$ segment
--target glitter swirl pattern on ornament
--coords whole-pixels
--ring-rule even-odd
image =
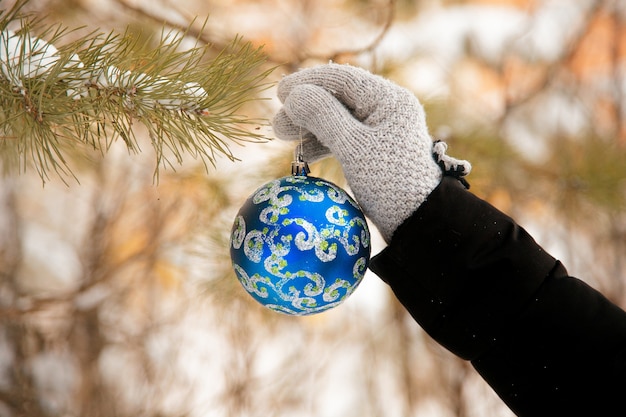
[[[294,315],[309,315],[327,310],[341,303],[354,291],[361,281],[368,266],[370,254],[370,235],[364,215],[358,205],[344,190],[329,182],[315,177],[297,176],[288,176],[270,182],[255,191],[242,207],[237,215],[231,232],[230,249],[234,270],[244,289],[258,301],[274,311]]]

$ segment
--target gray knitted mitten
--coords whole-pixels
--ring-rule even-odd
[[[414,212],[437,186],[442,179],[442,168],[460,177],[468,174],[471,168],[470,164],[445,155],[446,146],[442,142],[435,150],[426,124],[423,107],[411,92],[385,79],[353,66],[334,64],[327,64],[299,71],[283,78],[278,87],[278,97],[284,105],[273,120],[274,132],[278,138],[286,140],[303,140],[303,153],[305,160],[312,162],[331,154],[338,158],[352,192],[366,214],[377,227],[385,240],[389,242],[395,229]]]

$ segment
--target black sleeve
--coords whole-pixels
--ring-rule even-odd
[[[584,282],[568,276],[564,267],[537,244],[528,233],[510,218],[468,191],[455,179],[445,177],[439,186],[410,218],[397,229],[389,246],[370,261],[370,268],[390,285],[396,296],[428,334],[453,353],[472,362],[473,366],[515,413],[522,416],[561,415],[584,415],[582,410],[614,410],[619,405],[620,413],[607,415],[626,415],[626,400],[621,400],[626,392],[626,313]]]

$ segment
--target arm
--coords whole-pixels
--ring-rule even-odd
[[[626,391],[626,314],[599,293],[579,280],[568,276],[564,267],[537,245],[527,232],[507,216],[467,191],[455,179],[445,178],[422,206],[398,228],[389,246],[372,260],[370,268],[390,285],[397,297],[426,332],[456,355],[468,360],[510,408],[519,416],[564,415],[610,415],[623,407],[623,396]]]
[[[458,180],[447,176],[464,177],[471,168],[468,162],[452,159],[434,146],[428,133],[422,107],[412,94],[388,81],[354,67],[330,64],[301,71],[282,79],[278,91],[283,107],[274,119],[274,131],[280,139],[294,140],[304,136],[304,155],[318,158],[333,155],[340,161],[349,184],[365,213],[378,228],[389,246],[371,261],[371,269],[390,285],[397,297],[422,327],[438,342],[457,355],[469,361],[513,411],[524,416],[559,415],[581,415],[581,410],[610,411],[619,405],[626,386],[626,313],[581,281],[567,276],[566,270],[510,218],[466,190]]]

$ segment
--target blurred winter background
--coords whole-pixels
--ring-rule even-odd
[[[256,304],[243,290],[230,269],[226,246],[233,216],[248,194],[269,179],[288,174],[291,146],[275,141],[260,144],[232,145],[239,162],[221,160],[207,173],[197,161],[161,173],[159,184],[153,182],[154,156],[149,145],[139,154],[129,154],[123,146],[76,168],[80,183],[52,179],[43,186],[36,171],[0,178],[0,417],[84,416],[89,417],[234,417],[307,416],[314,417],[511,416],[469,366],[433,343],[411,319],[376,276],[369,274],[348,302],[320,315],[301,318],[278,315]],[[331,60],[363,66],[413,90],[425,105],[431,134],[450,143],[450,154],[473,161],[472,190],[517,219],[546,249],[565,263],[571,273],[594,285],[621,306],[626,304],[626,2],[615,0],[32,0],[26,8],[50,23],[108,31],[158,32],[163,26],[184,27],[209,17],[202,38],[219,47],[237,35],[265,48],[273,82],[296,69]],[[245,112],[268,121],[279,106],[272,87]],[[340,168],[332,161],[313,165],[313,173],[344,185]],[[255,128],[269,139],[274,136],[269,124]],[[383,248],[379,237],[375,238],[374,254]],[[0,9],[12,4],[1,0]]]

